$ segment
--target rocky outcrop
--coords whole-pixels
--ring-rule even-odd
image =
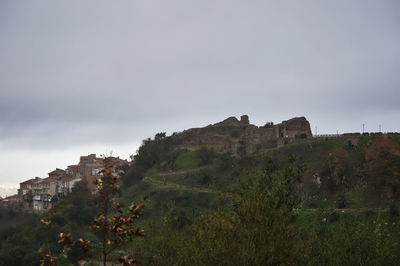
[[[303,117],[299,117],[288,120],[274,126],[268,127],[258,127],[249,123],[249,119],[247,115],[243,115],[239,121],[236,117],[230,117],[221,122],[201,128],[194,128],[187,130],[175,135],[175,143],[178,148],[185,148],[191,150],[195,150],[204,147],[211,149],[219,153],[226,153],[228,152],[237,157],[248,155],[261,148],[270,148],[287,143],[296,138],[306,138],[312,136],[309,122]]]

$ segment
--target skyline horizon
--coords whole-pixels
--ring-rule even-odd
[[[10,196],[4,193],[12,191],[16,192],[19,187],[19,183],[23,182],[30,179],[37,177],[44,178],[48,178],[48,173],[58,168],[65,170],[71,164],[67,163],[63,163],[60,160],[56,166],[53,165],[47,169],[42,168],[41,175],[32,174],[31,177],[22,177],[18,178],[18,182],[0,183],[0,196],[4,198],[5,195]],[[75,164],[79,163],[79,156],[86,156],[90,154],[96,154],[96,156],[100,156],[108,154],[112,156],[119,157],[122,159],[130,160],[130,156],[136,153],[128,153],[116,154],[111,147],[107,148],[103,148],[104,152],[96,152],[88,151],[84,153],[80,154],[75,153],[71,156],[75,156],[77,159]],[[312,126],[310,121],[306,120],[310,122],[310,128],[313,136],[332,136],[345,134],[349,133],[350,134],[358,133],[362,134],[362,131],[344,132],[328,132],[317,134],[320,132],[315,133],[315,127]],[[384,134],[391,133],[400,133],[400,130],[392,132],[366,131],[363,133],[380,133]],[[164,131],[157,131],[151,136],[147,136],[150,138],[154,138],[154,135]],[[166,132],[167,136],[171,136],[174,132]],[[140,147],[141,143],[136,145],[135,152]],[[180,133],[191,128],[186,128],[177,132]],[[282,120],[281,122],[277,123],[270,121],[264,122],[273,122],[275,125],[287,120]],[[218,123],[222,121],[214,121],[212,124]],[[232,116],[238,119],[240,119],[240,116]],[[255,126],[262,127],[262,125],[257,125]],[[4,177],[0,177],[0,180],[5,178]],[[254,124],[250,122],[250,124],[256,125]],[[199,127],[205,127],[205,125]],[[295,118],[293,117],[288,119]],[[61,166],[62,163],[64,166]],[[379,131],[379,124],[378,129]],[[15,177],[11,178],[14,179]],[[143,139],[144,140],[148,138]],[[68,161],[71,162],[71,160]]]

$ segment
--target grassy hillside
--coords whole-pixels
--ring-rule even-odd
[[[320,251],[328,257],[333,255],[339,244],[355,230],[360,238],[374,237],[372,230],[377,230],[376,224],[391,224],[391,226],[379,229],[391,234],[393,243],[399,241],[399,229],[396,222],[399,214],[398,208],[399,204],[398,198],[387,184],[377,185],[368,167],[367,157],[372,145],[382,141],[382,136],[362,136],[357,146],[350,144],[345,138],[329,139],[310,139],[302,140],[277,148],[261,150],[249,157],[240,159],[233,158],[228,155],[215,154],[208,150],[209,160],[204,163],[200,158],[206,151],[180,151],[176,159],[168,164],[170,168],[166,168],[167,162],[163,160],[155,164],[143,174],[144,179],[137,184],[145,184],[147,190],[124,192],[124,196],[148,194],[154,200],[147,209],[150,213],[148,227],[155,234],[163,234],[153,227],[167,226],[173,236],[169,236],[184,242],[188,235],[178,235],[173,228],[192,228],[211,212],[222,209],[226,212],[230,212],[235,204],[233,198],[236,191],[245,184],[253,171],[269,164],[271,159],[277,170],[284,170],[288,165],[288,156],[295,155],[299,163],[305,166],[301,184],[296,192],[300,200],[296,214],[295,226],[310,237],[309,233],[317,230],[323,230],[323,234],[315,236],[319,240],[313,244],[323,246],[328,250]],[[154,239],[150,236],[142,245],[132,245],[132,251],[138,256],[145,251],[147,245],[155,245]],[[160,225],[157,221],[158,213],[175,221],[180,221],[178,225]],[[387,138],[399,143],[398,135],[392,135]],[[358,227],[367,224],[366,231],[356,231]],[[337,239],[330,239],[339,231],[346,235],[339,235]],[[395,167],[391,178],[398,178]],[[396,164],[396,159],[385,162],[391,165]],[[149,261],[149,257],[143,256],[142,260]],[[354,238],[348,245],[354,245]],[[173,257],[178,254],[168,254]],[[156,260],[151,263],[159,264]],[[156,204],[159,200],[162,204]],[[164,208],[160,208],[164,204]]]
[[[233,158],[226,154],[222,155],[203,150],[195,151],[172,151],[177,154],[174,160],[161,160],[153,164],[151,168],[144,170],[142,174],[143,180],[139,180],[135,185],[143,186],[142,181],[156,189],[173,189],[185,191],[203,189],[203,192],[209,192],[220,193],[229,191],[235,188],[245,175],[252,169],[262,166],[266,157],[270,157],[278,169],[283,169],[287,164],[289,155],[295,155],[300,163],[306,166],[302,181],[303,203],[303,208],[314,208],[334,203],[338,197],[345,197],[347,208],[373,208],[386,207],[396,199],[384,185],[376,186],[366,164],[366,152],[373,142],[379,142],[383,136],[376,135],[370,136],[361,136],[357,146],[349,145],[347,138],[321,139],[311,139],[299,140],[290,144],[271,149],[264,149],[247,158],[239,159]],[[399,143],[399,136],[394,134],[387,138]],[[136,194],[144,194],[136,190]],[[388,163],[394,164],[395,160]],[[129,173],[125,178],[130,178]]]
[[[139,222],[147,234],[143,239],[139,239],[121,248],[147,265],[224,264],[228,265],[309,264],[315,265],[326,264],[338,265],[349,264],[392,264],[400,259],[396,252],[400,238],[399,191],[400,139],[398,135],[382,136],[361,136],[357,144],[349,143],[346,138],[326,139],[303,139],[277,148],[261,150],[246,158],[234,158],[228,154],[217,154],[212,151],[204,149],[193,151],[174,149],[172,138],[158,133],[155,138],[144,141],[135,158],[135,164],[126,170],[122,177],[118,199],[122,207],[126,207],[147,197],[145,211]],[[34,216],[14,226],[8,223],[0,233],[0,265],[39,265],[38,247],[46,247],[59,255],[61,251],[57,243],[57,232],[71,232],[74,236],[97,240],[88,224],[96,211],[96,199],[88,196],[82,185],[43,217],[52,221],[52,229],[47,231],[40,227]],[[67,259],[61,259],[67,263],[76,262],[78,254],[74,253]],[[20,256],[23,251],[30,256]],[[118,258],[118,251],[111,258]]]

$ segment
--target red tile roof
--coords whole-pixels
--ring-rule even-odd
[[[48,178],[44,179],[38,183],[52,183],[57,182],[57,180],[53,178]]]
[[[14,194],[14,195],[9,196],[4,199],[6,199],[10,200],[11,199],[17,199],[18,198],[18,194]]]
[[[5,200],[13,200],[11,201],[16,200],[18,199],[18,194],[14,194],[16,195],[12,195],[5,198]]]
[[[57,168],[55,168],[57,169],[47,174],[52,175],[62,174],[66,172],[65,171],[61,169]]]
[[[64,176],[61,176],[60,180],[63,182],[67,182],[72,180],[73,178],[70,176],[66,174],[62,175]]]
[[[36,180],[34,179],[30,179],[28,180],[27,180],[23,182],[20,183],[20,185],[29,184],[34,182]]]

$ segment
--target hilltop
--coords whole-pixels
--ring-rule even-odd
[[[303,175],[302,188],[302,204],[305,208],[309,207],[328,206],[334,207],[339,197],[345,202],[347,207],[357,208],[376,207],[388,208],[389,204],[398,197],[396,192],[398,188],[395,181],[398,177],[396,170],[396,161],[399,155],[400,134],[394,133],[388,134],[376,133],[332,135],[328,137],[312,137],[308,134],[306,138],[287,137],[283,138],[271,138],[276,142],[269,147],[260,148],[251,154],[239,157],[227,152],[219,146],[213,149],[209,141],[198,141],[208,139],[216,129],[233,127],[235,129],[240,126],[240,120],[228,119],[221,123],[198,129],[190,129],[182,133],[167,137],[159,134],[152,140],[147,140],[139,150],[135,160],[136,165],[127,171],[123,179],[126,186],[124,190],[129,191],[129,187],[136,184],[133,188],[135,192],[129,193],[138,195],[137,185],[147,187],[149,193],[159,193],[149,189],[148,184],[157,190],[187,190],[198,191],[209,192],[210,196],[218,192],[232,189],[244,177],[246,172],[262,166],[266,158],[270,158],[279,169],[285,168],[289,155],[295,155],[298,162],[304,165],[306,169]],[[385,181],[380,180],[383,176],[379,172],[381,167],[386,167],[386,175],[394,175]],[[221,143],[235,141],[238,137],[230,138],[226,136]],[[285,123],[274,126],[275,130]],[[186,140],[186,146],[182,144],[182,139]],[[190,142],[188,136],[194,136]],[[288,121],[300,121],[296,119]]]
[[[295,154],[298,162],[305,166],[301,188],[301,204],[304,209],[322,207],[361,209],[388,209],[390,204],[397,201],[398,195],[396,164],[400,134],[394,133],[387,134],[377,133],[351,133],[339,135],[312,136],[309,123],[304,117],[290,119],[276,125],[267,122],[267,127],[258,127],[250,124],[246,115],[239,120],[233,117],[205,127],[189,129],[168,137],[163,133],[156,134],[154,138],[144,141],[135,158],[135,163],[123,177],[123,196],[133,195],[135,200],[146,194],[152,195],[156,202],[174,202],[177,208],[186,213],[190,208],[206,209],[213,205],[216,194],[235,190],[248,173],[264,165],[266,158],[270,158],[278,169],[284,169],[290,156]],[[386,168],[386,175],[392,176],[383,182],[382,168]],[[395,156],[389,160],[384,156]],[[181,201],[182,197],[190,201]],[[201,195],[202,199],[195,198]]]
[[[174,144],[178,148],[182,149],[195,150],[201,148],[207,148],[219,153],[230,153],[236,157],[241,157],[249,155],[261,148],[272,148],[280,145],[289,143],[292,139],[312,137],[309,121],[304,117],[293,118],[276,125],[271,122],[262,127],[258,127],[249,123],[249,116],[243,115],[239,121],[236,117],[230,117],[221,122],[215,123],[202,128],[194,128],[186,130],[181,133],[174,135]]]
[[[249,123],[246,115],[239,120],[233,117],[207,127],[190,129],[168,136],[162,132],[143,141],[132,162],[121,167],[120,189],[118,200],[124,208],[147,197],[145,212],[140,222],[148,236],[122,248],[143,262],[150,265],[185,264],[197,259],[197,266],[209,262],[213,264],[225,264],[242,258],[237,255],[241,252],[248,252],[248,245],[241,245],[243,239],[254,234],[261,242],[256,245],[271,245],[270,237],[275,237],[272,254],[280,254],[283,249],[292,263],[320,265],[334,257],[338,264],[352,264],[356,261],[391,263],[398,260],[395,243],[400,239],[399,201],[400,133],[385,134],[377,133],[312,136],[308,121],[304,118],[294,118],[275,125],[267,123],[265,127],[257,127]],[[38,246],[49,246],[57,253],[57,233],[69,231],[75,236],[90,239],[94,238],[88,224],[95,214],[96,198],[87,187],[78,182],[72,192],[60,199],[44,217],[52,222],[51,232],[43,231],[38,224],[39,216],[5,212],[0,230],[0,258],[5,262],[16,261],[20,264],[35,265],[27,262],[39,260],[37,252]],[[307,254],[307,258],[297,254]],[[264,255],[258,251],[253,254]]]

